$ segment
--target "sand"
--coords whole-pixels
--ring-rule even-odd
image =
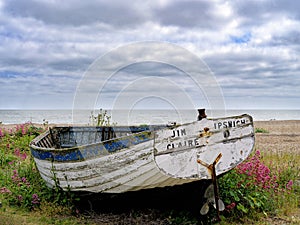
[[[280,151],[291,152],[295,154],[300,154],[300,120],[291,120],[287,121],[258,121],[254,122],[255,128],[262,128],[268,131],[268,133],[255,133],[255,145],[256,149],[263,151],[267,150],[276,152]]]

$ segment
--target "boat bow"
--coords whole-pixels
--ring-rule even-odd
[[[246,159],[251,152],[254,146],[254,134],[253,121],[251,116],[245,114],[240,116],[217,119],[208,119],[204,118],[193,123],[172,128],[167,128],[156,132],[154,144],[154,153],[155,163],[162,173],[175,178],[196,179],[211,179],[211,174],[206,167],[196,162],[199,160],[211,164],[220,153],[223,155],[216,167],[216,174],[218,175],[226,172],[230,170]]]

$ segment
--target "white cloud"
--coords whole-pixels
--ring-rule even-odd
[[[239,94],[241,96],[234,101],[239,102],[244,97],[251,96],[258,99],[262,96],[275,96],[286,97],[286,103],[292,98],[300,97],[299,91],[300,83],[298,76],[300,61],[300,3],[293,1],[274,0],[254,1],[224,1],[220,0],[212,1],[196,1],[192,0],[184,1],[133,1],[129,4],[125,1],[100,1],[86,2],[77,0],[72,2],[64,1],[7,0],[0,2],[0,70],[1,94],[14,101],[14,105],[21,104],[16,96],[21,96],[26,92],[39,93],[43,92],[43,96],[48,96],[52,105],[56,104],[53,96],[66,96],[70,99],[82,74],[96,58],[117,47],[137,41],[154,40],[174,43],[187,49],[193,53],[204,58],[216,76],[227,99]],[[123,77],[117,81],[118,89],[127,83]],[[2,96],[0,108],[10,107],[8,103]],[[27,107],[39,107],[38,99],[34,105],[29,102]],[[52,92],[37,86],[50,86]],[[179,80],[182,84],[191,89],[185,80]],[[198,94],[191,91],[192,99]],[[293,99],[290,107],[296,107]],[[266,107],[271,103],[266,101]],[[58,90],[65,90],[61,94]]]

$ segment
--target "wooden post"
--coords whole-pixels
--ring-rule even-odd
[[[220,152],[219,154],[216,158],[212,164],[207,164],[207,163],[202,161],[199,159],[198,158],[197,162],[204,166],[208,168],[210,172],[212,177],[212,181],[214,188],[215,201],[217,213],[217,220],[220,221],[221,221],[220,217],[219,208],[219,197],[218,188],[216,172],[215,167],[218,162],[222,156],[222,155]]]

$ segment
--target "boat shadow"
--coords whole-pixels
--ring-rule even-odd
[[[201,219],[199,212],[202,206],[206,200],[203,198],[205,190],[211,182],[211,180],[203,180],[170,187],[147,189],[139,191],[135,191],[118,194],[90,193],[81,193],[80,201],[75,204],[80,210],[80,211],[93,217],[110,215],[109,224],[118,224],[113,222],[112,216],[116,219],[119,217],[125,218],[131,222],[128,223],[140,223],[129,217],[140,217],[145,217],[150,220],[148,222],[159,219],[158,221],[169,220],[170,217],[185,216],[187,215],[192,218]],[[147,223],[147,221],[143,218],[143,224]]]

